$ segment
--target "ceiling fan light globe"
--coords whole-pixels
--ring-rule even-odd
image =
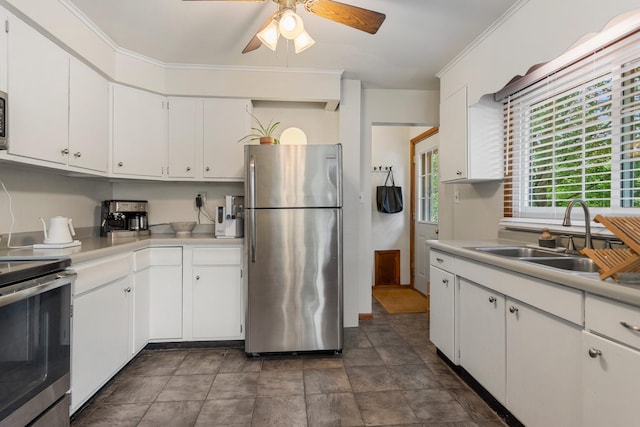
[[[277,46],[279,36],[278,23],[273,19],[270,24],[261,31],[256,34],[256,35],[261,42],[271,50],[275,51]]]
[[[307,32],[303,31],[299,36],[294,39],[294,46],[296,54],[301,52],[307,49],[312,46],[315,42]]]
[[[292,40],[299,36],[304,30],[304,25],[302,19],[295,13],[292,10],[288,9],[282,13],[279,23],[279,28],[280,34],[287,39]]]

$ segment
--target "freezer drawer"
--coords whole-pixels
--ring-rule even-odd
[[[245,195],[246,208],[287,208],[310,207],[342,207],[342,157],[341,145],[328,145],[245,145],[245,155],[247,191]]]
[[[261,210],[248,210],[249,218],[245,235],[247,240],[248,302],[245,348],[247,353],[288,352],[330,350],[342,350],[343,339],[341,222],[342,214],[340,209],[293,209]]]

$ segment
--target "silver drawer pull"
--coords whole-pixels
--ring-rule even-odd
[[[512,306],[509,308],[509,312],[512,313],[518,313],[519,309],[518,307]]]
[[[448,286],[449,282],[449,280],[447,279],[442,279],[442,283]]]
[[[488,300],[489,300],[490,303],[495,303],[497,300],[497,298],[493,296],[490,296]]]
[[[640,326],[637,326],[631,325],[624,321],[621,321],[620,324],[626,328],[637,332],[640,332]]]
[[[445,261],[441,258],[436,258],[436,260],[438,263],[442,263]]]
[[[589,348],[588,351],[589,356],[592,358],[597,358],[597,357],[602,355],[602,351],[598,349],[593,348]]]

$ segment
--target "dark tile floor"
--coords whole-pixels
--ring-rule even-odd
[[[374,319],[360,322],[359,328],[345,328],[345,344],[342,356],[295,356],[248,359],[239,348],[150,350],[143,351],[97,395],[93,402],[73,417],[72,426],[269,426],[410,426],[492,427],[506,424],[440,360],[428,338],[428,318],[426,314],[389,314],[374,300]]]

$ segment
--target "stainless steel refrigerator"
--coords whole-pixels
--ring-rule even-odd
[[[342,208],[342,145],[246,145],[245,150],[245,270],[248,289],[245,340],[245,351],[249,354],[315,351],[341,351],[343,344],[343,327]]]

